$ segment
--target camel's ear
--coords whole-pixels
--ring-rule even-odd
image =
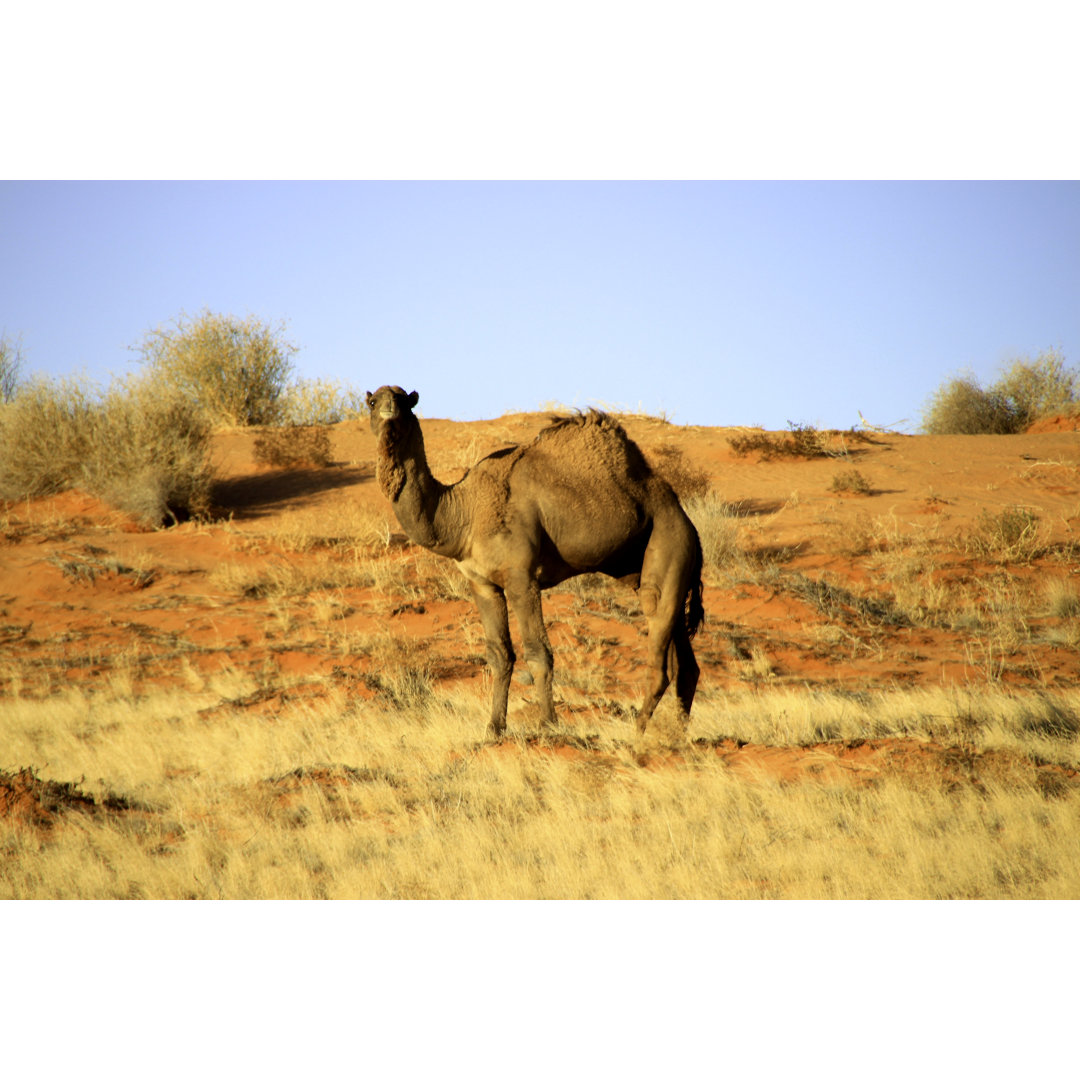
[[[414,390],[408,397],[408,403],[411,410],[417,405],[419,397],[417,392]]]
[[[374,400],[374,396],[369,390],[366,394],[366,403],[370,410],[373,400]]]

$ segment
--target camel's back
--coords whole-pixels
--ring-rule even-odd
[[[649,527],[658,513],[682,514],[672,489],[652,471],[640,450],[615,419],[593,409],[588,413],[562,420],[543,430],[532,444],[522,448],[509,476],[509,506],[527,519],[531,514],[570,563],[589,562],[601,551],[613,551]]]

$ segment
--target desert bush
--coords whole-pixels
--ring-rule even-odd
[[[368,414],[364,392],[345,382],[327,379],[298,379],[286,387],[280,399],[282,421],[291,425],[302,426],[329,425],[362,418]]]
[[[1020,430],[1015,412],[1007,398],[995,391],[982,388],[973,373],[955,377],[941,386],[932,396],[923,413],[923,430],[929,434],[1008,434]]]
[[[156,383],[135,379],[117,383],[103,396],[86,380],[37,378],[21,386],[12,401],[0,410],[0,497],[10,499],[53,493],[77,486],[152,524],[180,514],[197,514],[207,511],[213,474],[209,461],[209,429],[205,416],[180,394],[164,392]]]
[[[1007,508],[996,515],[984,509],[966,538],[964,546],[968,553],[974,556],[998,562],[1028,562],[1039,555],[1044,548],[1038,517],[1025,507],[1016,506]]]
[[[692,498],[702,497],[707,493],[710,485],[710,479],[707,472],[694,466],[686,460],[684,453],[680,447],[668,444],[656,448],[650,456],[653,469],[668,482],[683,503]]]
[[[290,426],[267,430],[256,438],[254,446],[254,457],[259,463],[282,468],[298,468],[308,466],[325,467],[331,463],[331,445],[328,428],[324,426]]]
[[[0,403],[10,402],[14,398],[20,379],[23,360],[20,341],[11,339],[7,334],[0,336]]]
[[[282,417],[282,399],[292,368],[291,357],[298,349],[283,339],[284,323],[275,327],[250,316],[245,319],[205,311],[192,319],[182,313],[172,324],[148,331],[140,344],[134,346],[151,377],[161,385],[179,392],[191,403],[204,411],[213,423],[237,426],[277,423]]]
[[[1020,358],[1004,369],[994,388],[1012,402],[1022,429],[1040,417],[1073,410],[1077,403],[1077,389],[1080,373],[1065,366],[1064,356],[1055,350],[1049,350],[1033,359]]]
[[[869,495],[872,490],[868,481],[858,470],[853,469],[837,474],[833,479],[830,486],[830,491],[837,493],[847,492],[852,494]]]
[[[964,373],[947,381],[933,393],[923,411],[923,430],[929,434],[1009,434],[1023,431],[1038,417],[1076,409],[1079,373],[1065,366],[1064,357],[1053,349],[1033,359],[1022,358],[1003,369],[997,381],[984,389],[972,372]]]
[[[59,380],[34,378],[21,385],[10,402],[0,408],[0,498],[9,499],[56,493],[72,486],[89,454],[90,416],[95,406],[95,390],[87,381],[75,378]]]
[[[97,409],[91,411],[90,454],[82,472],[87,489],[149,523],[159,523],[180,514],[198,516],[208,512],[214,472],[210,462],[210,426],[204,413],[179,393],[163,393],[160,387],[146,380],[132,379],[114,385]]]

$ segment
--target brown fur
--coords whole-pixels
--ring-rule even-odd
[[[649,685],[636,722],[641,732],[669,684],[674,681],[680,713],[688,720],[699,672],[690,641],[702,621],[701,548],[697,533],[670,486],[652,471],[641,452],[614,418],[596,410],[555,421],[530,444],[499,451],[480,461],[455,485],[442,485],[428,470],[421,427],[413,413],[419,395],[386,385],[367,398],[378,447],[377,479],[410,540],[456,560],[469,581],[484,625],[494,684],[490,730],[498,737],[505,729],[508,688],[515,658],[509,633],[508,608],[514,611],[524,643],[524,655],[537,683],[544,722],[554,724],[551,650],[542,616],[540,591],[580,573],[602,572],[638,588],[650,635]]]

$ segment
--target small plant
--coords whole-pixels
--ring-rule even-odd
[[[204,411],[213,423],[237,426],[278,423],[282,416],[282,397],[292,368],[291,357],[298,349],[283,339],[284,323],[275,327],[248,316],[245,320],[206,311],[192,319],[182,314],[171,325],[150,330],[135,348],[153,380],[178,392],[191,403]]]
[[[833,479],[829,490],[835,493],[848,493],[860,495],[872,495],[872,489],[866,478],[856,468],[837,474]]]
[[[970,555],[1000,563],[1011,562],[1029,562],[1042,552],[1043,547],[1038,517],[1025,507],[1016,506],[1007,508],[995,515],[988,510],[983,510],[965,542],[965,548]]]
[[[812,458],[828,456],[826,435],[811,425],[799,424],[794,424],[789,421],[789,437],[791,445],[790,455],[808,458]]]
[[[256,438],[254,446],[254,455],[257,462],[279,468],[326,467],[332,462],[331,445],[328,428],[324,426],[291,426],[267,430]]]

